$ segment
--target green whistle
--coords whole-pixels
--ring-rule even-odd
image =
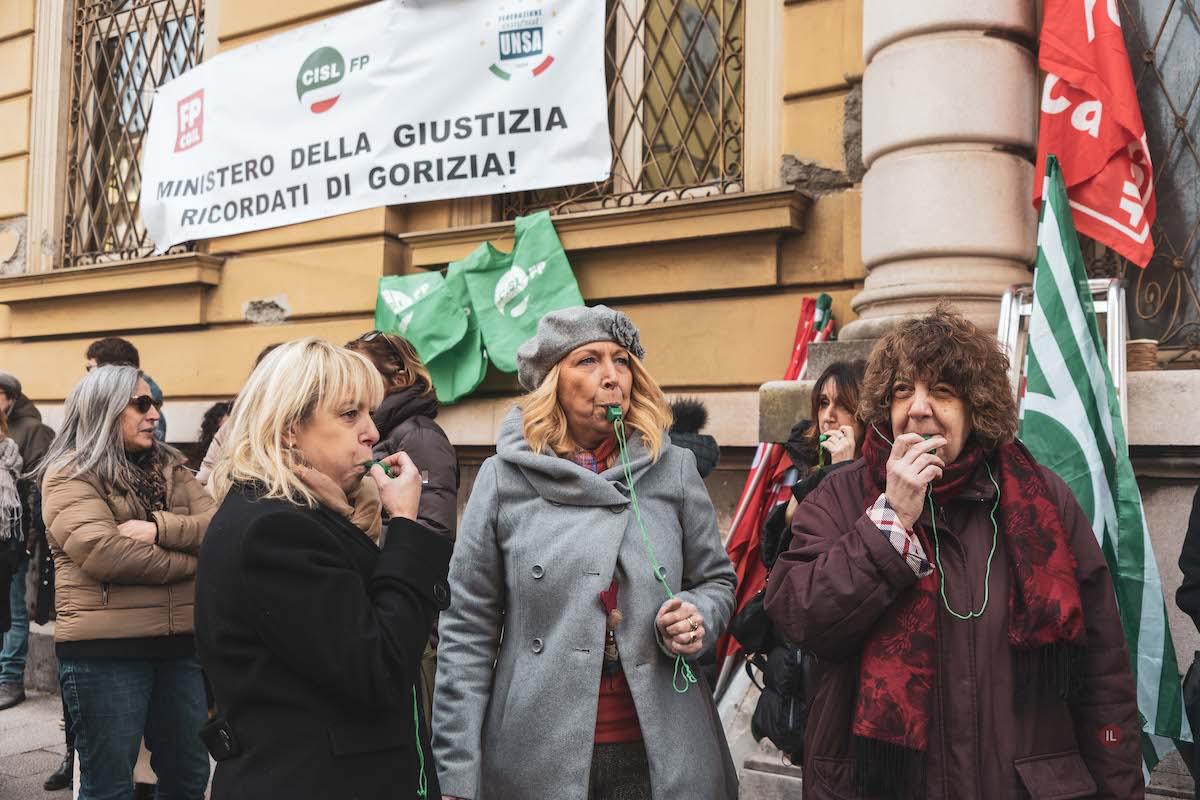
[[[821,434],[818,438],[818,443],[827,441],[830,437],[829,438],[829,434]]]
[[[929,434],[923,434],[923,439],[927,441],[927,440],[931,439],[933,435]],[[929,453],[937,456],[937,450],[936,448]]]
[[[374,465],[378,464],[384,472],[387,477],[392,478],[396,477],[390,466],[386,465],[379,461],[375,460],[368,460],[361,464],[368,473]]]
[[[622,412],[619,405],[611,405],[606,407],[606,420],[610,422],[614,422],[617,420],[622,418]]]

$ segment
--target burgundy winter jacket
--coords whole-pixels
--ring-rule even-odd
[[[939,602],[936,667],[924,793],[917,786],[908,794],[933,800],[1036,798],[1143,798],[1135,688],[1110,574],[1088,520],[1064,482],[1044,467],[1043,476],[1057,505],[1075,556],[1087,637],[1084,690],[1070,704],[1053,697],[1020,705],[1014,702],[1011,652],[1007,642],[1010,566],[1003,540],[998,542],[991,569],[989,605],[981,618],[969,621],[954,619]],[[863,460],[828,476],[794,513],[792,548],[778,560],[769,582],[765,607],[783,635],[815,656],[804,755],[804,796],[810,800],[859,798],[850,763],[852,723],[862,647],[886,609],[917,582],[915,574],[863,512],[878,496],[867,497],[863,485]],[[993,530],[989,515],[996,492],[983,474],[962,496],[948,503],[937,519],[946,597],[956,611],[979,609]]]

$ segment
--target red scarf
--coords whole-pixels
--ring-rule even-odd
[[[1066,530],[1036,461],[1019,441],[999,446],[991,455],[994,474],[999,487],[998,534],[1008,555],[1012,585],[1008,594],[1008,642],[1014,656],[1014,679],[1021,702],[1027,686],[1050,686],[1064,699],[1078,681],[1079,650],[1086,638],[1074,557]],[[912,760],[927,750],[932,691],[935,681],[940,577],[936,568],[889,607],[864,645],[853,722],[859,782],[865,789],[895,788],[905,778]],[[988,455],[973,437],[933,487],[933,501],[940,507],[963,494],[977,477]],[[886,464],[892,447],[871,427],[864,441],[864,489],[871,505],[886,486]],[[919,522],[915,531],[930,558],[935,554],[928,533]],[[985,613],[1000,613],[992,607]]]

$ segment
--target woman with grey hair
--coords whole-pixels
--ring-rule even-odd
[[[695,681],[689,663],[713,645],[731,615],[735,576],[720,540],[714,511],[691,452],[671,445],[667,431],[672,416],[661,390],[646,370],[638,331],[624,314],[601,306],[568,308],[543,317],[536,336],[518,350],[518,378],[529,393],[504,421],[495,455],[482,465],[460,525],[449,578],[454,601],[442,614],[433,724],[434,748],[442,791],[446,797],[497,800],[540,797],[626,800],[680,798],[723,800],[737,796],[736,776],[709,690]]]
[[[159,796],[191,800],[203,799],[210,771],[207,753],[197,734],[207,719],[206,697],[192,633],[194,579],[198,550],[216,505],[185,466],[183,455],[154,437],[160,413],[143,373],[132,366],[103,366],[90,371],[67,397],[63,427],[35,474],[42,482],[43,514],[55,567],[56,611],[55,637],[62,692],[72,719],[80,767],[79,799],[129,798],[134,790],[133,770],[143,736],[158,780]]]

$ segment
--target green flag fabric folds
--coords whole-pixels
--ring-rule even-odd
[[[1191,741],[1192,735],[1183,711],[1180,678],[1159,575],[1136,481],[1128,454],[1126,436],[1112,378],[1108,366],[1058,160],[1050,156],[1044,185],[1023,396],[1021,403],[1021,438],[1038,460],[1065,480],[1090,519],[1112,575],[1124,630],[1129,645],[1143,726],[1142,751],[1146,775],[1174,746],[1174,740]]]
[[[451,264],[450,271],[460,270],[467,288],[472,312],[481,332],[490,360],[501,372],[516,372],[516,351],[522,343],[536,334],[538,321],[548,312],[583,304],[583,299],[548,212],[515,219],[515,241],[511,253],[503,253],[488,242],[483,243],[464,260]]]
[[[566,255],[547,211],[516,219],[513,251],[505,254],[486,241],[463,260],[450,263],[445,278],[438,272],[383,277],[380,281],[374,321],[377,329],[409,339],[430,371],[439,401],[449,405],[474,391],[483,380],[489,359],[501,372],[516,372],[516,351],[521,344],[535,334],[540,317],[552,311],[584,304]]]
[[[474,391],[483,380],[487,370],[488,361],[481,334],[470,305],[465,282],[460,271],[452,264],[446,275],[445,282],[448,291],[461,311],[466,321],[466,331],[459,343],[428,364],[440,403],[452,403]]]
[[[439,401],[443,403],[452,403],[474,390],[482,379],[487,367],[478,332],[472,324],[457,295],[439,272],[409,275],[386,276],[380,280],[375,315],[375,329],[401,336],[411,342],[430,372]]]

